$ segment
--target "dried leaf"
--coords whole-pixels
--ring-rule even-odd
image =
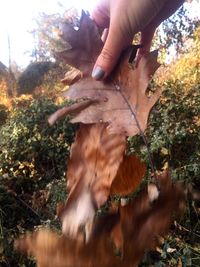
[[[82,78],[82,74],[79,70],[75,69],[73,69],[71,70],[67,72],[66,72],[64,77],[61,81],[63,84],[68,85],[74,84],[76,82],[80,79]]]
[[[70,113],[71,114],[76,113],[84,108],[88,107],[89,106],[94,103],[97,103],[97,100],[93,99],[95,100],[88,100],[84,101],[71,105],[64,107],[58,110],[49,117],[48,120],[49,125],[53,125],[57,120],[65,116]]]
[[[151,53],[141,59],[135,70],[129,63],[132,51],[129,48],[121,58],[119,65],[111,76],[109,81],[104,82],[96,81],[91,78],[91,73],[95,62],[103,46],[98,30],[94,22],[83,12],[81,19],[79,30],[75,29],[73,25],[67,22],[63,25],[62,36],[65,41],[72,47],[59,53],[59,54],[65,62],[82,71],[83,75],[80,80],[72,85],[67,92],[66,96],[75,101],[81,101],[59,111],[51,116],[49,121],[52,125],[59,118],[67,114],[71,114],[75,115],[71,122],[81,122],[88,125],[82,126],[78,133],[76,140],[72,147],[71,153],[71,157],[68,164],[68,188],[70,192],[68,199],[61,215],[62,225],[64,233],[69,233],[74,237],[81,225],[90,224],[95,212],[95,207],[100,207],[107,200],[113,180],[121,163],[125,148],[125,136],[138,134],[145,129],[150,110],[157,100],[159,95],[158,91],[151,97],[145,95],[150,78],[158,67],[157,58],[157,51]],[[126,183],[117,178],[114,184],[114,192],[125,194],[128,193],[138,185],[143,172],[141,167],[141,177],[139,174],[135,179],[131,180],[131,174],[128,174],[128,178]],[[70,84],[77,78],[75,74],[75,78],[69,79]],[[133,170],[130,165],[130,172]],[[120,173],[123,177],[125,173]],[[122,168],[122,172],[126,171]]]
[[[160,193],[157,199],[152,203],[148,193],[148,188],[144,191],[130,203],[120,208],[120,221],[115,226],[111,232],[116,234],[113,237],[118,247],[121,247],[123,254],[123,258],[126,262],[137,264],[142,258],[146,249],[155,249],[157,244],[159,243],[158,237],[167,233],[169,229],[172,219],[172,215],[180,216],[184,212],[185,202],[185,197],[183,188],[178,184],[173,184],[169,175],[169,173],[163,173],[158,178],[158,182],[160,186]],[[124,239],[120,239],[122,235]]]
[[[62,58],[66,63],[75,67],[84,72],[83,78],[71,86],[64,96],[72,100],[76,101],[80,99],[95,99],[99,101],[77,113],[70,122],[81,122],[86,124],[104,122],[109,124],[108,127],[111,133],[120,133],[129,136],[135,135],[145,130],[149,113],[152,108],[160,96],[160,90],[156,90],[152,97],[146,94],[147,88],[151,77],[159,66],[157,62],[157,51],[152,52],[142,58],[135,69],[129,64],[130,54],[133,49],[129,49],[122,56],[114,73],[110,76],[110,80],[104,82],[95,80],[91,78],[92,69],[96,59],[103,45],[95,23],[83,14],[80,24],[80,29],[76,31],[68,24],[63,26],[65,40],[71,44],[72,50],[62,51]]]
[[[107,200],[113,180],[121,163],[125,148],[125,136],[139,133],[145,130],[149,113],[152,107],[158,99],[160,93],[158,89],[152,96],[147,96],[146,92],[150,78],[159,66],[157,62],[157,50],[142,58],[135,69],[129,62],[131,56],[132,50],[128,49],[120,59],[119,65],[111,76],[109,81],[104,82],[96,81],[91,78],[91,73],[95,62],[103,46],[98,30],[94,22],[83,12],[78,31],[74,26],[67,22],[63,25],[62,36],[65,41],[72,47],[59,53],[59,54],[65,62],[80,70],[83,74],[82,78],[71,86],[64,95],[77,102],[81,100],[81,103],[76,103],[55,113],[50,119],[51,124],[64,115],[69,114],[75,115],[71,122],[80,122],[90,125],[81,126],[71,150],[71,157],[68,164],[68,188],[70,192],[68,199],[61,215],[62,225],[64,233],[69,233],[74,237],[78,231],[80,225],[91,224],[95,213],[95,207],[100,207]],[[123,182],[125,169],[121,166],[122,169],[119,174],[122,178],[116,179],[114,186],[114,191],[124,194],[128,193],[138,185],[143,172],[143,168],[139,169],[141,173],[132,181],[130,172],[126,184]],[[68,81],[72,83],[77,80],[76,75]],[[128,170],[132,171],[131,165]]]
[[[158,236],[166,234],[170,226],[172,214],[178,214],[183,211],[182,207],[184,202],[184,193],[182,188],[177,184],[173,184],[168,174],[164,174],[159,177],[160,189],[160,193],[158,199],[153,203],[150,202],[147,188],[131,202],[127,205],[120,208],[120,214],[109,214],[102,216],[96,218],[92,235],[87,244],[84,244],[81,234],[77,240],[72,240],[65,236],[61,236],[51,231],[42,229],[32,234],[27,234],[15,242],[15,247],[19,250],[27,253],[36,257],[38,267],[94,267],[109,267],[113,266],[118,267],[131,267],[136,266],[141,260],[144,254],[147,249],[156,249],[158,242]],[[111,240],[113,241],[117,248],[122,249],[121,257],[116,256]]]
[[[76,240],[71,240],[64,236],[60,236],[54,232],[42,229],[32,234],[27,234],[23,236],[15,242],[15,247],[19,250],[35,257],[37,262],[37,267],[91,267],[95,266],[98,267],[109,267],[114,266],[118,267],[122,266],[120,260],[115,257],[114,253],[112,253],[112,245],[109,241],[109,237],[106,238],[105,231],[102,236],[103,237],[98,236],[99,240],[95,239],[89,243],[85,245],[81,242]],[[111,254],[106,252],[110,251]]]
[[[109,129],[111,133],[121,133],[130,136],[140,133],[140,130],[144,131],[146,127],[149,114],[150,111],[160,96],[160,90],[158,90],[151,96],[146,95],[147,86],[149,81],[149,76],[150,72],[158,67],[156,60],[157,56],[157,51],[154,51],[147,56],[142,58],[141,59],[136,69],[129,68],[128,57],[124,57],[124,61],[120,66],[115,77],[110,83],[104,83],[100,81],[95,81],[89,77],[84,78],[70,87],[68,91],[63,95],[72,100],[76,101],[82,98],[89,99],[99,99],[99,102],[79,112],[70,122],[96,123],[100,121],[107,122],[109,123]]]
[[[131,156],[124,156],[124,158],[119,168],[116,176],[111,186],[110,194],[126,195],[134,191],[139,185],[145,173],[146,169],[145,164],[137,157],[133,155],[129,155]]]
[[[67,188],[70,191],[69,196],[64,208],[60,216],[62,221],[63,231],[65,233],[69,233],[73,236],[75,236],[80,225],[85,223],[93,218],[95,208],[99,207],[105,203],[110,193],[110,187],[119,167],[120,164],[123,158],[126,142],[125,137],[120,135],[112,134],[110,135],[107,130],[107,125],[103,124],[96,124],[94,125],[81,125],[77,133],[75,141],[72,145],[70,158],[68,162],[67,179],[68,179]]]
[[[179,258],[177,263],[177,267],[183,267],[182,259],[180,258]]]
[[[57,56],[62,60],[63,60],[68,64],[78,69],[85,75],[90,75],[92,71],[95,62],[101,50],[103,45],[99,31],[97,27],[93,21],[83,12],[80,22],[80,26],[78,30],[72,24],[67,21],[63,23],[62,28],[62,32],[61,36],[65,42],[71,46],[71,49],[63,50],[64,51],[57,52]]]

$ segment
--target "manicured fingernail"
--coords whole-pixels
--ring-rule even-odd
[[[104,70],[100,67],[98,66],[93,70],[92,75],[92,77],[97,80],[102,80],[105,74]]]

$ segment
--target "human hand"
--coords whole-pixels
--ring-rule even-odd
[[[113,69],[122,51],[131,44],[135,34],[141,31],[141,42],[142,48],[139,49],[136,61],[138,62],[142,56],[150,51],[151,44],[155,31],[159,24],[173,14],[184,1],[185,0],[139,0],[141,1],[133,0],[100,0],[95,9],[93,10],[92,17],[100,28],[105,29],[103,36],[105,43],[101,53],[96,62],[93,70],[92,77],[97,80],[104,79]]]

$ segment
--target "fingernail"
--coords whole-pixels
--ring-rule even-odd
[[[97,80],[102,80],[105,74],[104,70],[100,67],[98,66],[93,70],[92,75],[92,77]]]

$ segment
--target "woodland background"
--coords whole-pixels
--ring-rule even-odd
[[[32,61],[25,70],[20,69],[11,59],[8,68],[0,62],[0,266],[4,267],[11,266],[35,266],[34,261],[16,252],[13,248],[13,241],[21,233],[45,225],[60,230],[60,224],[55,215],[56,203],[66,199],[65,183],[66,162],[77,125],[70,124],[68,117],[50,127],[47,122],[48,116],[67,103],[58,94],[64,90],[64,86],[60,81],[69,67],[56,60],[53,50],[60,45],[55,37],[61,16],[57,14],[52,15],[42,14],[37,18],[37,27],[31,31],[35,38],[35,48],[32,52]],[[187,11],[182,7],[175,15],[162,24],[158,31],[154,40],[154,46],[159,49],[161,66],[149,87],[152,91],[158,86],[162,87],[163,92],[159,102],[154,108],[151,114],[148,128],[145,134],[149,143],[155,166],[159,170],[171,169],[173,180],[183,181],[189,193],[187,200],[187,211],[181,222],[172,224],[170,233],[155,252],[150,252],[146,254],[140,266],[200,266],[200,120],[200,24],[198,19],[190,19],[187,15]],[[140,136],[129,139],[129,152],[138,154],[146,163],[149,168],[144,183],[150,178],[150,171],[147,150]],[[177,55],[173,58],[167,54],[172,49]],[[166,64],[166,58],[170,59],[171,63]]]

